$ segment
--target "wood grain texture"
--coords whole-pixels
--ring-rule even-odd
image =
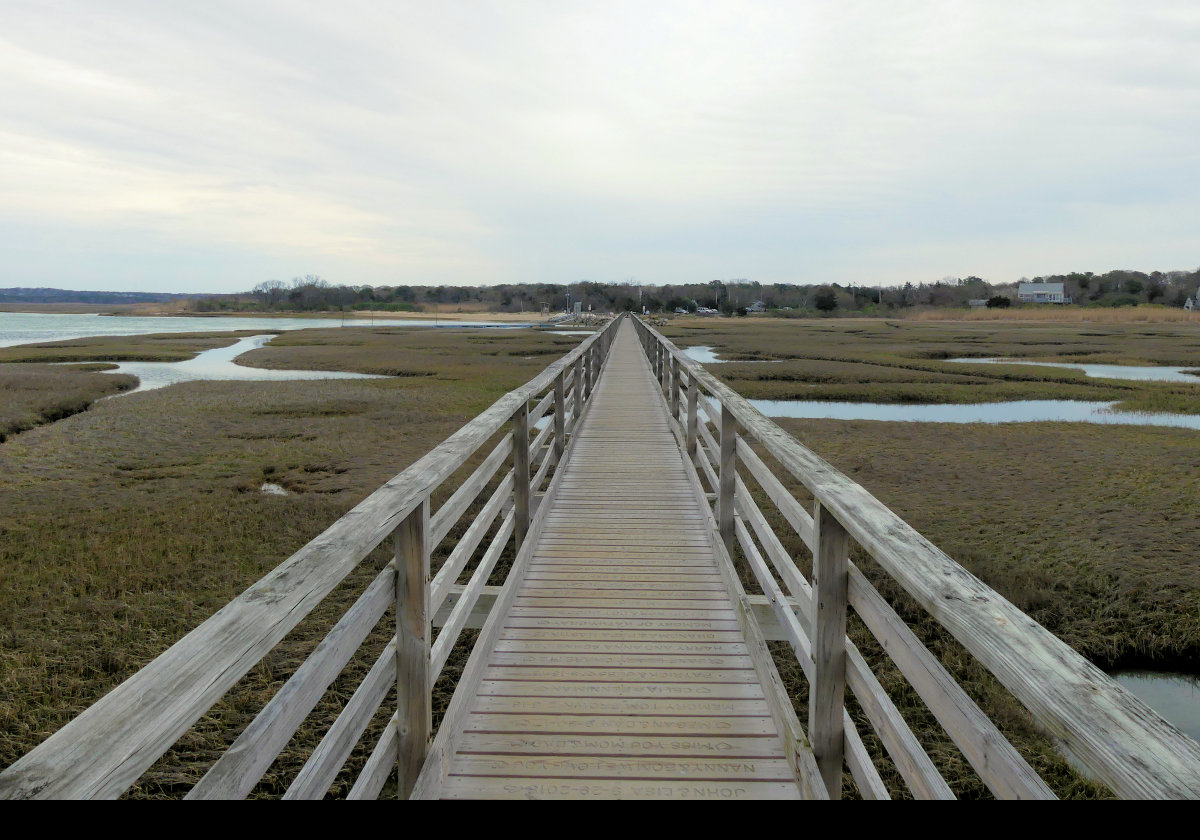
[[[427,536],[429,525],[429,508],[427,500],[402,522],[395,534],[397,674],[397,707],[395,733],[398,755],[398,785],[402,795],[407,797],[424,762],[432,732],[431,688],[431,620],[429,574],[430,558]]]
[[[654,372],[628,326],[617,336],[590,405],[560,471],[555,499],[525,568],[505,586],[513,588],[481,664],[481,680],[466,705],[436,793],[456,797],[529,796],[531,778],[615,784],[614,795],[625,795],[634,781],[677,784],[700,779],[716,785],[750,782],[749,795],[778,794],[790,783],[789,797],[799,797],[793,761],[764,695],[758,671],[737,618],[739,611],[715,562],[708,516],[686,476],[685,463],[669,427],[669,410],[661,386],[672,370],[665,357]],[[714,739],[753,742],[756,750],[739,756],[713,756]],[[620,753],[614,743],[639,743],[643,755]],[[575,745],[563,754],[546,754],[546,746],[568,742]],[[541,787],[539,797],[552,798],[552,788]]]

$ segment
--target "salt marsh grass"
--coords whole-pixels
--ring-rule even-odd
[[[7,766],[176,641],[376,489],[506,392],[529,379],[578,340],[528,331],[349,329],[297,334],[253,354],[256,364],[394,374],[390,379],[275,382],[192,382],[97,403],[88,411],[13,436],[0,447],[0,765]],[[381,549],[158,763],[133,793],[137,796],[176,796],[188,788],[286,678],[387,556]],[[307,728],[258,791],[278,795],[286,767],[294,771],[316,738]],[[351,668],[316,714],[319,721],[334,715],[358,672]],[[125,339],[123,352],[148,353],[157,345]],[[258,492],[265,479],[288,489],[286,498]],[[383,645],[387,616],[369,645]],[[115,390],[121,380],[95,373]],[[456,673],[460,661],[447,665],[447,676]]]

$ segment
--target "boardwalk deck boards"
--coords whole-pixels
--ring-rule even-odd
[[[707,531],[707,515],[690,484],[659,388],[630,326],[621,327],[588,414],[579,431],[556,497],[523,579],[510,582],[517,589],[498,639],[487,655],[486,672],[464,720],[439,795],[448,798],[748,798],[799,798],[800,792],[788,763],[785,743],[772,716]]]

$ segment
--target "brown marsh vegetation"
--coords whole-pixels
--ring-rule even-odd
[[[193,382],[98,403],[84,413],[15,436],[0,447],[0,767],[7,766],[168,647],[374,490],[513,387],[526,381],[576,343],[577,337],[534,332],[369,328],[292,333],[254,356],[256,363],[286,367],[322,367],[399,374],[392,379],[279,382]],[[287,677],[387,558],[379,550],[175,746],[132,793],[137,796],[177,796],[188,788]],[[328,724],[366,668],[350,667],[312,718]],[[307,726],[277,765],[294,772],[316,740]],[[279,795],[285,774],[273,768],[258,793]],[[390,634],[386,615],[366,649],[376,654]],[[154,353],[158,343],[127,338],[131,353]],[[335,789],[344,792],[365,755],[356,756]],[[288,489],[286,498],[257,492],[267,479]],[[459,663],[451,662],[438,692],[443,701]],[[106,341],[97,340],[97,353],[110,353]]]
[[[1101,667],[1145,667],[1197,672],[1200,667],[1200,438],[1195,430],[1060,423],[975,425],[781,419],[784,428],[874,495],[963,565]],[[713,364],[707,369],[745,395],[864,401],[981,401],[1036,398],[1122,399],[1125,407],[1200,411],[1200,385],[1087,380],[1082,373],[1010,366],[966,368],[940,360],[963,356],[1002,356],[1109,363],[1195,365],[1200,361],[1200,332],[1180,325],[967,324],[849,321],[686,321],[664,330],[681,345],[713,345],[723,358],[784,359],[780,364]],[[1071,772],[1018,704],[858,549],[854,559],[1060,796],[1091,798],[1108,794]],[[956,792],[964,796],[987,795],[980,782],[864,628],[851,622],[854,638]],[[808,691],[790,650],[780,642],[775,653],[783,675],[803,713]],[[797,538],[785,542],[795,558],[808,554]],[[896,794],[902,789],[893,771],[888,783]],[[788,533],[787,525],[775,517],[777,533]],[[798,498],[807,498],[802,487],[790,482]],[[759,590],[744,572],[749,591]]]
[[[53,366],[43,365],[9,364],[0,366],[0,444],[12,435],[43,424],[53,422],[86,410],[97,399],[134,387],[134,377],[99,373],[106,365]]]
[[[1119,402],[1117,409],[1133,411],[1168,411],[1200,414],[1200,376],[1195,384],[1088,378],[1082,371],[1002,364],[970,366],[945,360],[966,357],[1008,357],[1033,361],[1143,365],[1200,366],[1200,328],[1182,324],[1068,324],[1053,322],[934,322],[863,319],[679,319],[663,331],[681,346],[712,345],[726,362],[711,370],[749,399],[791,399],[909,403],[970,403],[1034,399],[1070,399]]]
[[[259,383],[196,382],[99,403],[89,412],[16,436],[0,448],[0,766],[6,766],[151,659],[480,410],[573,346],[576,338],[534,332],[357,328],[291,332],[238,361],[256,366],[346,370],[393,375],[387,380]],[[972,426],[795,420],[782,424],[1008,598],[1101,665],[1158,664],[1195,670],[1200,660],[1200,574],[1192,547],[1200,536],[1200,455],[1194,431],[1059,424]],[[1113,392],[1144,399],[1143,383],[1113,383],[1027,368],[963,369],[940,360],[950,357],[1011,355],[1186,365],[1194,362],[1200,341],[1180,326],[1117,330],[1036,325],[891,324],[871,321],[761,321],[679,321],[667,331],[682,344],[713,344],[726,355],[788,359],[773,365],[717,365],[709,369],[749,396],[819,393],[842,399],[940,399],[939,393],[988,394],[983,399],[1026,398],[1028,388],[1050,397]],[[387,558],[378,550],[145,776],[134,796],[180,796],[233,739]],[[1061,796],[1096,797],[1106,793],[1073,774],[1012,698],[860,557],[855,558]],[[853,629],[860,646],[960,796],[987,795],[968,766],[859,626]],[[368,643],[258,787],[256,795],[278,795],[390,634],[386,615]],[[806,689],[789,652],[776,657],[803,713]],[[435,689],[440,710],[465,659],[464,642]],[[343,794],[366,754],[359,750],[332,791]],[[285,498],[257,492],[266,479],[290,491]],[[151,342],[132,338],[128,352],[150,352]]]

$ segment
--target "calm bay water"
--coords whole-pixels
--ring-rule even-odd
[[[189,317],[180,316],[138,317],[111,316],[92,314],[61,314],[0,312],[0,347],[65,340],[95,336],[121,336],[157,333],[216,332],[245,330],[272,331],[319,328],[371,326],[370,320],[363,319],[315,318]],[[492,328],[519,328],[533,325],[476,321],[431,322],[423,319],[376,319],[374,326],[394,326],[438,328],[467,327]]]

